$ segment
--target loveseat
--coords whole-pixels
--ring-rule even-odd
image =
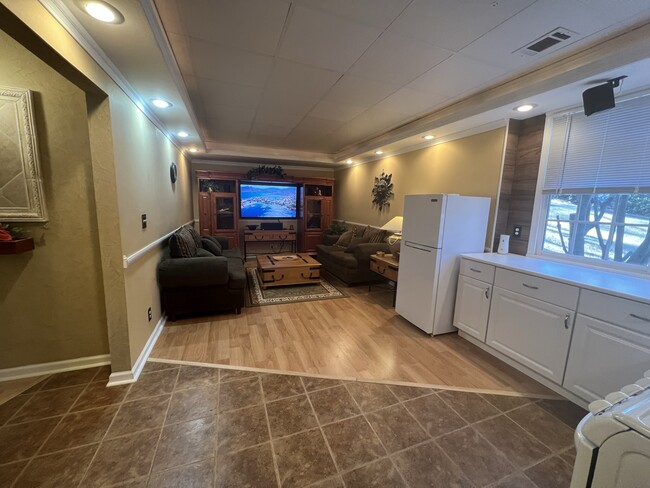
[[[162,306],[170,321],[174,321],[181,315],[197,315],[230,310],[240,313],[243,306],[246,287],[246,277],[243,260],[238,249],[228,249],[228,241],[224,238],[208,236],[198,236],[194,229],[182,228],[171,236],[163,250],[163,256],[158,266],[158,281],[160,286]],[[186,241],[180,246],[187,245],[190,249],[178,250],[178,239],[188,240],[187,234],[193,234],[194,247]],[[179,254],[183,254],[188,257],[180,257]]]
[[[323,269],[347,284],[369,283],[384,280],[381,276],[370,271],[370,256],[379,251],[390,253],[389,246],[386,241],[387,233],[378,229],[367,226],[363,226],[352,224],[346,224],[346,232],[353,232],[349,244],[347,241],[341,242],[341,236],[325,236],[323,243],[316,246],[317,254],[317,259],[322,265]],[[369,242],[368,239],[378,240],[380,242]],[[363,237],[370,234],[374,237]]]

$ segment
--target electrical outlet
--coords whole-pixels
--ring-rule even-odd
[[[146,229],[147,227],[147,216],[146,214],[142,214],[141,217],[142,229]]]
[[[152,319],[152,309],[150,306],[148,309],[148,321],[150,322]]]
[[[522,226],[520,225],[514,225],[513,230],[513,237],[518,238],[520,238],[522,234]]]

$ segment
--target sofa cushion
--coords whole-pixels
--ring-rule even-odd
[[[348,230],[343,233],[339,238],[334,245],[336,246],[345,248],[349,245],[354,236],[354,230]]]
[[[195,228],[189,225],[185,225],[187,226],[183,226],[183,227],[191,236],[194,241],[197,248],[201,248],[203,247],[202,240],[200,235],[195,229]]]
[[[364,238],[367,238],[369,243],[378,243],[384,241],[386,237],[386,231],[381,229],[369,228],[364,232]]]
[[[355,250],[359,245],[360,244],[369,242],[368,238],[364,236],[364,237],[353,237],[350,243],[345,250],[346,253],[354,253]]]
[[[214,257],[214,254],[203,248],[198,248],[196,253],[195,257]]]
[[[193,238],[187,229],[183,227],[170,236],[169,243],[170,256],[173,258],[187,258],[194,257],[197,252],[197,247]]]
[[[228,270],[229,278],[228,287],[231,289],[244,289],[246,285],[247,280],[244,266],[240,257],[227,257],[228,263]]]
[[[218,241],[210,239],[204,236],[202,239],[203,248],[211,253],[216,256],[222,256],[222,249]]]

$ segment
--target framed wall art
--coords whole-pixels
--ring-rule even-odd
[[[25,89],[4,87],[0,86],[0,221],[9,222],[47,222],[47,214],[43,190],[36,132],[35,128],[32,91]]]

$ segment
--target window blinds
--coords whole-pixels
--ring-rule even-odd
[[[650,193],[650,96],[644,96],[617,103],[615,108],[586,117],[583,112],[578,112],[554,116],[551,120],[549,158],[544,180],[543,193],[632,193],[637,192]]]

